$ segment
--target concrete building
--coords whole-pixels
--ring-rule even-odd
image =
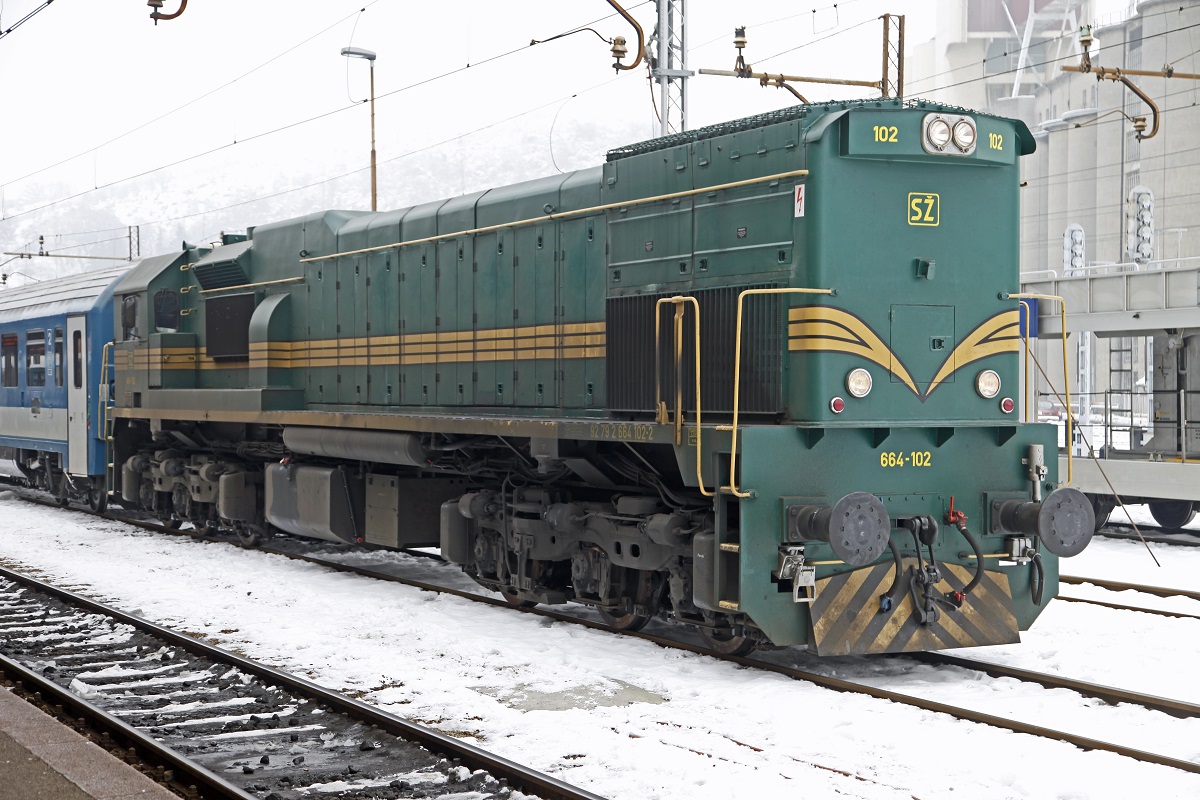
[[[1024,161],[1022,271],[1063,270],[1064,234],[1070,225],[1079,225],[1084,233],[1084,260],[1088,266],[1130,262],[1131,192],[1137,185],[1150,189],[1154,202],[1153,267],[1200,255],[1200,165],[1193,140],[1200,134],[1200,81],[1161,77],[1131,78],[1159,107],[1159,131],[1151,138],[1139,139],[1130,117],[1147,117],[1149,133],[1154,121],[1149,108],[1123,84],[1061,69],[1080,64],[1079,27],[1091,24],[1095,40],[1089,52],[1095,66],[1200,73],[1200,0],[1141,0],[1115,17],[1096,19],[1097,0],[937,0],[937,38],[914,47],[906,64],[907,95],[928,97],[1025,120],[1036,136],[1039,151]]]
[[[1095,298],[1094,287],[1119,284],[1088,278],[1133,272],[1186,271],[1200,268],[1200,153],[1194,143],[1200,135],[1200,80],[1162,76],[1129,78],[1157,106],[1157,131],[1154,110],[1124,84],[1062,69],[1081,65],[1080,29],[1088,25],[1094,38],[1088,52],[1095,67],[1200,74],[1200,0],[1131,0],[1127,4],[1104,0],[937,0],[937,34],[933,40],[912,47],[906,65],[906,93],[1023,119],[1034,133],[1038,152],[1023,159],[1021,271],[1029,282],[1078,277],[1076,308],[1130,302],[1130,298]],[[1155,416],[1153,330],[1138,330],[1135,312],[1128,323],[1098,323],[1095,334],[1075,333],[1068,339],[1068,367],[1073,391],[1084,395],[1076,408],[1114,410],[1135,421]],[[1041,341],[1037,352],[1048,374],[1062,376],[1061,342]],[[1036,386],[1044,405],[1053,395],[1045,380]],[[1163,307],[1180,303],[1163,288]],[[1153,198],[1152,210],[1137,204],[1147,192]],[[1144,132],[1135,129],[1134,118],[1146,118]],[[1162,287],[1184,285],[1167,277]],[[1147,231],[1146,210],[1154,220]]]

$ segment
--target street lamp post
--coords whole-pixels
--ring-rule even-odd
[[[376,58],[376,52],[356,47],[346,47],[341,50],[342,56],[361,58],[368,60],[370,67],[370,92],[371,128],[371,211],[377,211],[377,180],[375,130],[375,113],[374,102],[375,98],[374,83],[374,62]]]

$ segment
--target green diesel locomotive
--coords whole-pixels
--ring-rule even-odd
[[[221,244],[145,259],[115,288],[115,340],[104,369],[110,386],[111,490],[115,499],[168,519],[233,529],[250,541],[275,531],[387,548],[440,545],[443,557],[515,603],[587,603],[615,628],[635,629],[660,616],[699,630],[715,650],[743,653],[760,644],[802,645],[819,654],[880,653],[1015,642],[1057,590],[1058,558],[1082,551],[1093,531],[1093,511],[1083,494],[1057,484],[1055,429],[1019,420],[1018,187],[1018,158],[1035,147],[1023,123],[927,102],[884,100],[802,106],[619,148],[599,167],[383,213],[328,211],[223,237]]]

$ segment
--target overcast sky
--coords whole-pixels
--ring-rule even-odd
[[[460,0],[451,4],[399,0],[194,0],[180,18],[153,25],[143,0],[58,0],[0,40],[0,85],[4,86],[0,147],[0,243],[4,251],[24,245],[34,213],[41,231],[71,231],[70,206],[54,202],[74,194],[99,204],[115,190],[161,182],[191,187],[173,197],[164,214],[187,214],[211,208],[214,184],[227,202],[240,183],[256,192],[287,188],[292,172],[328,177],[366,166],[370,147],[367,105],[352,106],[368,96],[368,62],[341,57],[339,49],[350,44],[376,51],[378,158],[394,170],[380,187],[381,209],[413,201],[398,188],[397,165],[415,166],[441,149],[467,170],[475,147],[491,138],[536,137],[537,148],[555,147],[557,168],[572,169],[596,164],[597,154],[574,152],[560,137],[598,128],[639,139],[656,135],[657,125],[644,70],[614,73],[607,43],[588,31],[530,48],[529,43],[590,23],[603,38],[625,36],[633,53],[637,37],[604,0]],[[749,26],[746,58],[756,69],[877,80],[880,72],[881,13],[906,14],[908,47],[933,37],[936,2],[922,0],[821,0],[802,6],[784,0],[692,0],[688,7],[689,68],[731,68],[735,55],[731,42],[734,25]],[[793,104],[789,93],[727,78],[697,76],[690,84],[690,128]],[[0,32],[40,6],[43,0],[0,0]],[[873,95],[871,90],[810,86],[800,88],[811,100]],[[626,3],[648,33],[654,28],[654,3]],[[127,202],[129,219],[114,209],[123,224],[145,223],[147,211]],[[370,207],[366,172],[352,178],[363,185],[361,208]],[[442,194],[477,189],[465,178]],[[180,0],[166,0],[164,11],[175,11]],[[476,135],[437,146],[475,130]]]

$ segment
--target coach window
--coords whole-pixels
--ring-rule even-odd
[[[30,387],[45,387],[45,332],[40,330],[26,332],[26,385]]]
[[[155,328],[158,332],[176,332],[179,327],[180,312],[179,297],[173,289],[164,289],[155,293],[154,298]]]
[[[0,386],[7,387],[16,387],[18,383],[18,338],[17,334],[3,334],[0,338]]]
[[[79,389],[83,387],[83,373],[84,369],[83,346],[83,337],[81,331],[74,331],[72,342],[73,364],[73,382],[74,388]]]
[[[54,357],[53,361],[54,373],[54,382],[55,386],[60,388],[64,386],[63,369],[64,345],[63,336],[63,332],[61,328],[56,328],[54,332],[55,339],[54,344]]]

